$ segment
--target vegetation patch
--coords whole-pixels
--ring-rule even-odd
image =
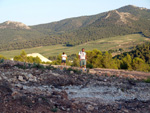
[[[131,34],[129,35],[120,36],[105,38],[92,41],[89,41],[85,43],[71,47],[67,47],[63,45],[59,44],[60,45],[56,45],[44,46],[36,47],[28,49],[24,49],[28,54],[30,53],[34,53],[36,50],[36,53],[39,53],[48,58],[51,60],[56,60],[59,52],[60,53],[65,52],[68,56],[68,60],[72,60],[75,56],[81,49],[83,46],[85,49],[86,50],[92,50],[96,48],[99,50],[104,51],[112,50],[108,52],[110,52],[114,54],[119,54],[123,52],[130,51],[132,50],[134,46],[138,45],[140,43],[149,42],[150,40],[150,39],[146,38],[143,36],[139,34]],[[17,49],[19,50],[3,51],[1,51],[0,54],[8,58],[13,58],[15,56],[20,54],[21,49]],[[114,43],[108,44],[99,44],[99,41],[103,42],[107,42],[109,41]],[[123,49],[124,50],[120,52],[119,50]],[[132,41],[130,40],[128,39],[132,39]],[[74,54],[73,55],[73,56],[70,55]],[[147,39],[149,40],[146,40]],[[122,42],[119,42],[120,41]]]
[[[150,83],[150,77],[148,78],[145,80],[143,80],[147,83]]]

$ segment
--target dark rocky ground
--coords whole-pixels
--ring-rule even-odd
[[[0,113],[51,113],[55,112],[60,113],[150,113],[150,83],[146,83],[141,80],[136,80],[127,78],[123,78],[116,76],[109,76],[105,75],[101,76],[100,74],[93,74],[81,73],[78,71],[65,70],[55,69],[51,67],[47,67],[47,69],[41,66],[37,65],[31,65],[17,62],[7,61],[3,61],[5,62],[0,63]]]

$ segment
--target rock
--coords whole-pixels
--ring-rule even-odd
[[[67,108],[67,111],[70,111],[70,108]]]
[[[29,81],[36,82],[37,82],[37,78],[31,74],[29,74],[28,77],[29,77]]]
[[[50,70],[49,73],[52,73],[52,70]]]
[[[11,68],[11,65],[9,64],[4,64],[0,67],[3,67],[5,69]]]
[[[21,75],[20,77],[19,75],[18,80],[24,82],[25,81]]]
[[[97,73],[94,69],[90,69],[89,72],[91,74],[96,74]]]
[[[134,76],[130,74],[127,76],[130,78],[134,78]]]
[[[122,105],[120,103],[118,106],[118,110],[121,110],[122,109]]]
[[[60,108],[64,111],[66,111],[66,108],[62,106]]]
[[[76,104],[79,104],[79,101],[77,100],[76,99],[74,103]]]
[[[0,85],[0,95],[1,93],[6,94],[11,94],[12,92],[12,91],[11,87],[9,83],[5,83],[4,81],[4,84],[2,80],[2,85]]]
[[[52,75],[56,76],[60,76],[60,74],[56,73],[52,73]]]
[[[7,77],[5,76],[3,76],[3,79],[7,80]]]
[[[70,74],[74,74],[74,71],[70,71]]]
[[[35,77],[31,74],[26,75],[30,78]]]
[[[16,82],[17,81],[17,77],[15,75],[14,78],[11,79],[12,82]]]
[[[131,85],[136,85],[136,82],[132,80],[128,80],[128,83]]]
[[[111,72],[106,72],[107,77],[108,76],[111,76]]]
[[[130,112],[126,109],[124,109],[122,110],[126,113],[128,113]]]
[[[37,78],[31,74],[23,73],[25,75],[26,79],[27,79],[32,82],[37,82]]]
[[[33,82],[37,82],[37,78],[33,76],[32,78],[29,78],[29,81]]]
[[[4,76],[6,75],[3,73],[1,73],[2,78]]]
[[[36,112],[51,112],[50,110],[52,109],[61,113],[71,113],[69,112],[76,113],[80,112],[83,113],[92,113],[90,112],[96,113],[101,112],[103,113],[108,112],[113,113],[122,112],[127,113],[134,112],[140,112],[149,113],[150,103],[149,99],[150,95],[149,84],[145,83],[141,81],[137,82],[133,80],[118,77],[116,80],[115,76],[119,76],[122,75],[126,77],[132,77],[132,75],[136,77],[144,77],[144,75],[137,75],[132,72],[123,71],[106,69],[92,69],[95,75],[82,73],[82,75],[77,73],[73,73],[73,71],[68,71],[70,72],[64,70],[63,72],[55,70],[42,70],[34,68],[26,69],[17,68],[13,66],[13,67],[6,69],[0,67],[0,112],[4,109],[13,112],[27,112],[25,111],[31,112],[35,111]],[[107,77],[110,75],[115,75],[114,77]],[[99,76],[103,74],[105,76]],[[25,82],[19,82],[23,80]],[[49,111],[44,111],[47,109]],[[15,111],[11,111],[14,109]],[[28,108],[31,107],[31,109]]]
[[[29,79],[28,75],[25,73],[21,73],[26,77],[24,78]]]
[[[63,99],[68,99],[68,95],[66,91],[61,91],[61,95]]]
[[[104,79],[104,82],[107,82],[107,79]]]
[[[22,96],[22,94],[16,91],[15,91],[11,94],[14,99],[16,99]]]
[[[15,86],[21,89],[22,88],[24,87],[20,84],[16,84]]]
[[[87,107],[87,110],[92,111],[94,110],[94,107],[91,105],[87,105],[86,109]]]
[[[41,103],[42,103],[42,98],[38,98],[38,102]]]
[[[24,75],[26,79],[28,79],[33,76],[32,74],[24,73],[21,74]]]

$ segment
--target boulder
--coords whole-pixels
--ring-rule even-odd
[[[60,74],[56,73],[52,73],[53,76],[60,76]]]
[[[18,76],[18,80],[22,82],[24,82],[25,81],[22,76]]]
[[[15,91],[10,95],[15,99],[17,99],[22,96],[22,94],[16,91]]]
[[[0,77],[0,80],[2,80],[2,77]]]
[[[31,78],[29,78],[29,81],[33,82],[37,82],[37,78],[34,76]]]
[[[94,106],[90,105],[87,105],[86,109],[87,107],[87,110],[92,111],[94,110]]]
[[[96,74],[97,73],[94,69],[90,69],[89,72],[91,74]]]
[[[70,74],[74,74],[74,71],[70,71]]]
[[[37,78],[31,74],[23,73],[23,74],[26,78],[27,80],[33,82],[37,82]]]

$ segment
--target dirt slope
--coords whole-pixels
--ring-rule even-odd
[[[59,68],[55,68],[48,66],[45,68],[38,66],[33,66],[28,64],[24,65],[24,63],[8,61],[6,61],[0,64],[0,112],[7,113],[14,113],[18,112],[25,113],[51,113],[55,112],[60,113],[117,113],[150,113],[150,84],[144,82],[140,80],[129,79],[123,77],[111,76],[109,74],[115,70],[109,71],[108,75],[104,75],[104,71],[108,71],[107,69],[101,70],[101,74],[94,74],[80,73],[79,71],[61,70]],[[138,72],[131,72],[133,76]],[[120,71],[120,75],[125,72],[127,71]],[[137,76],[143,76],[138,73]]]

